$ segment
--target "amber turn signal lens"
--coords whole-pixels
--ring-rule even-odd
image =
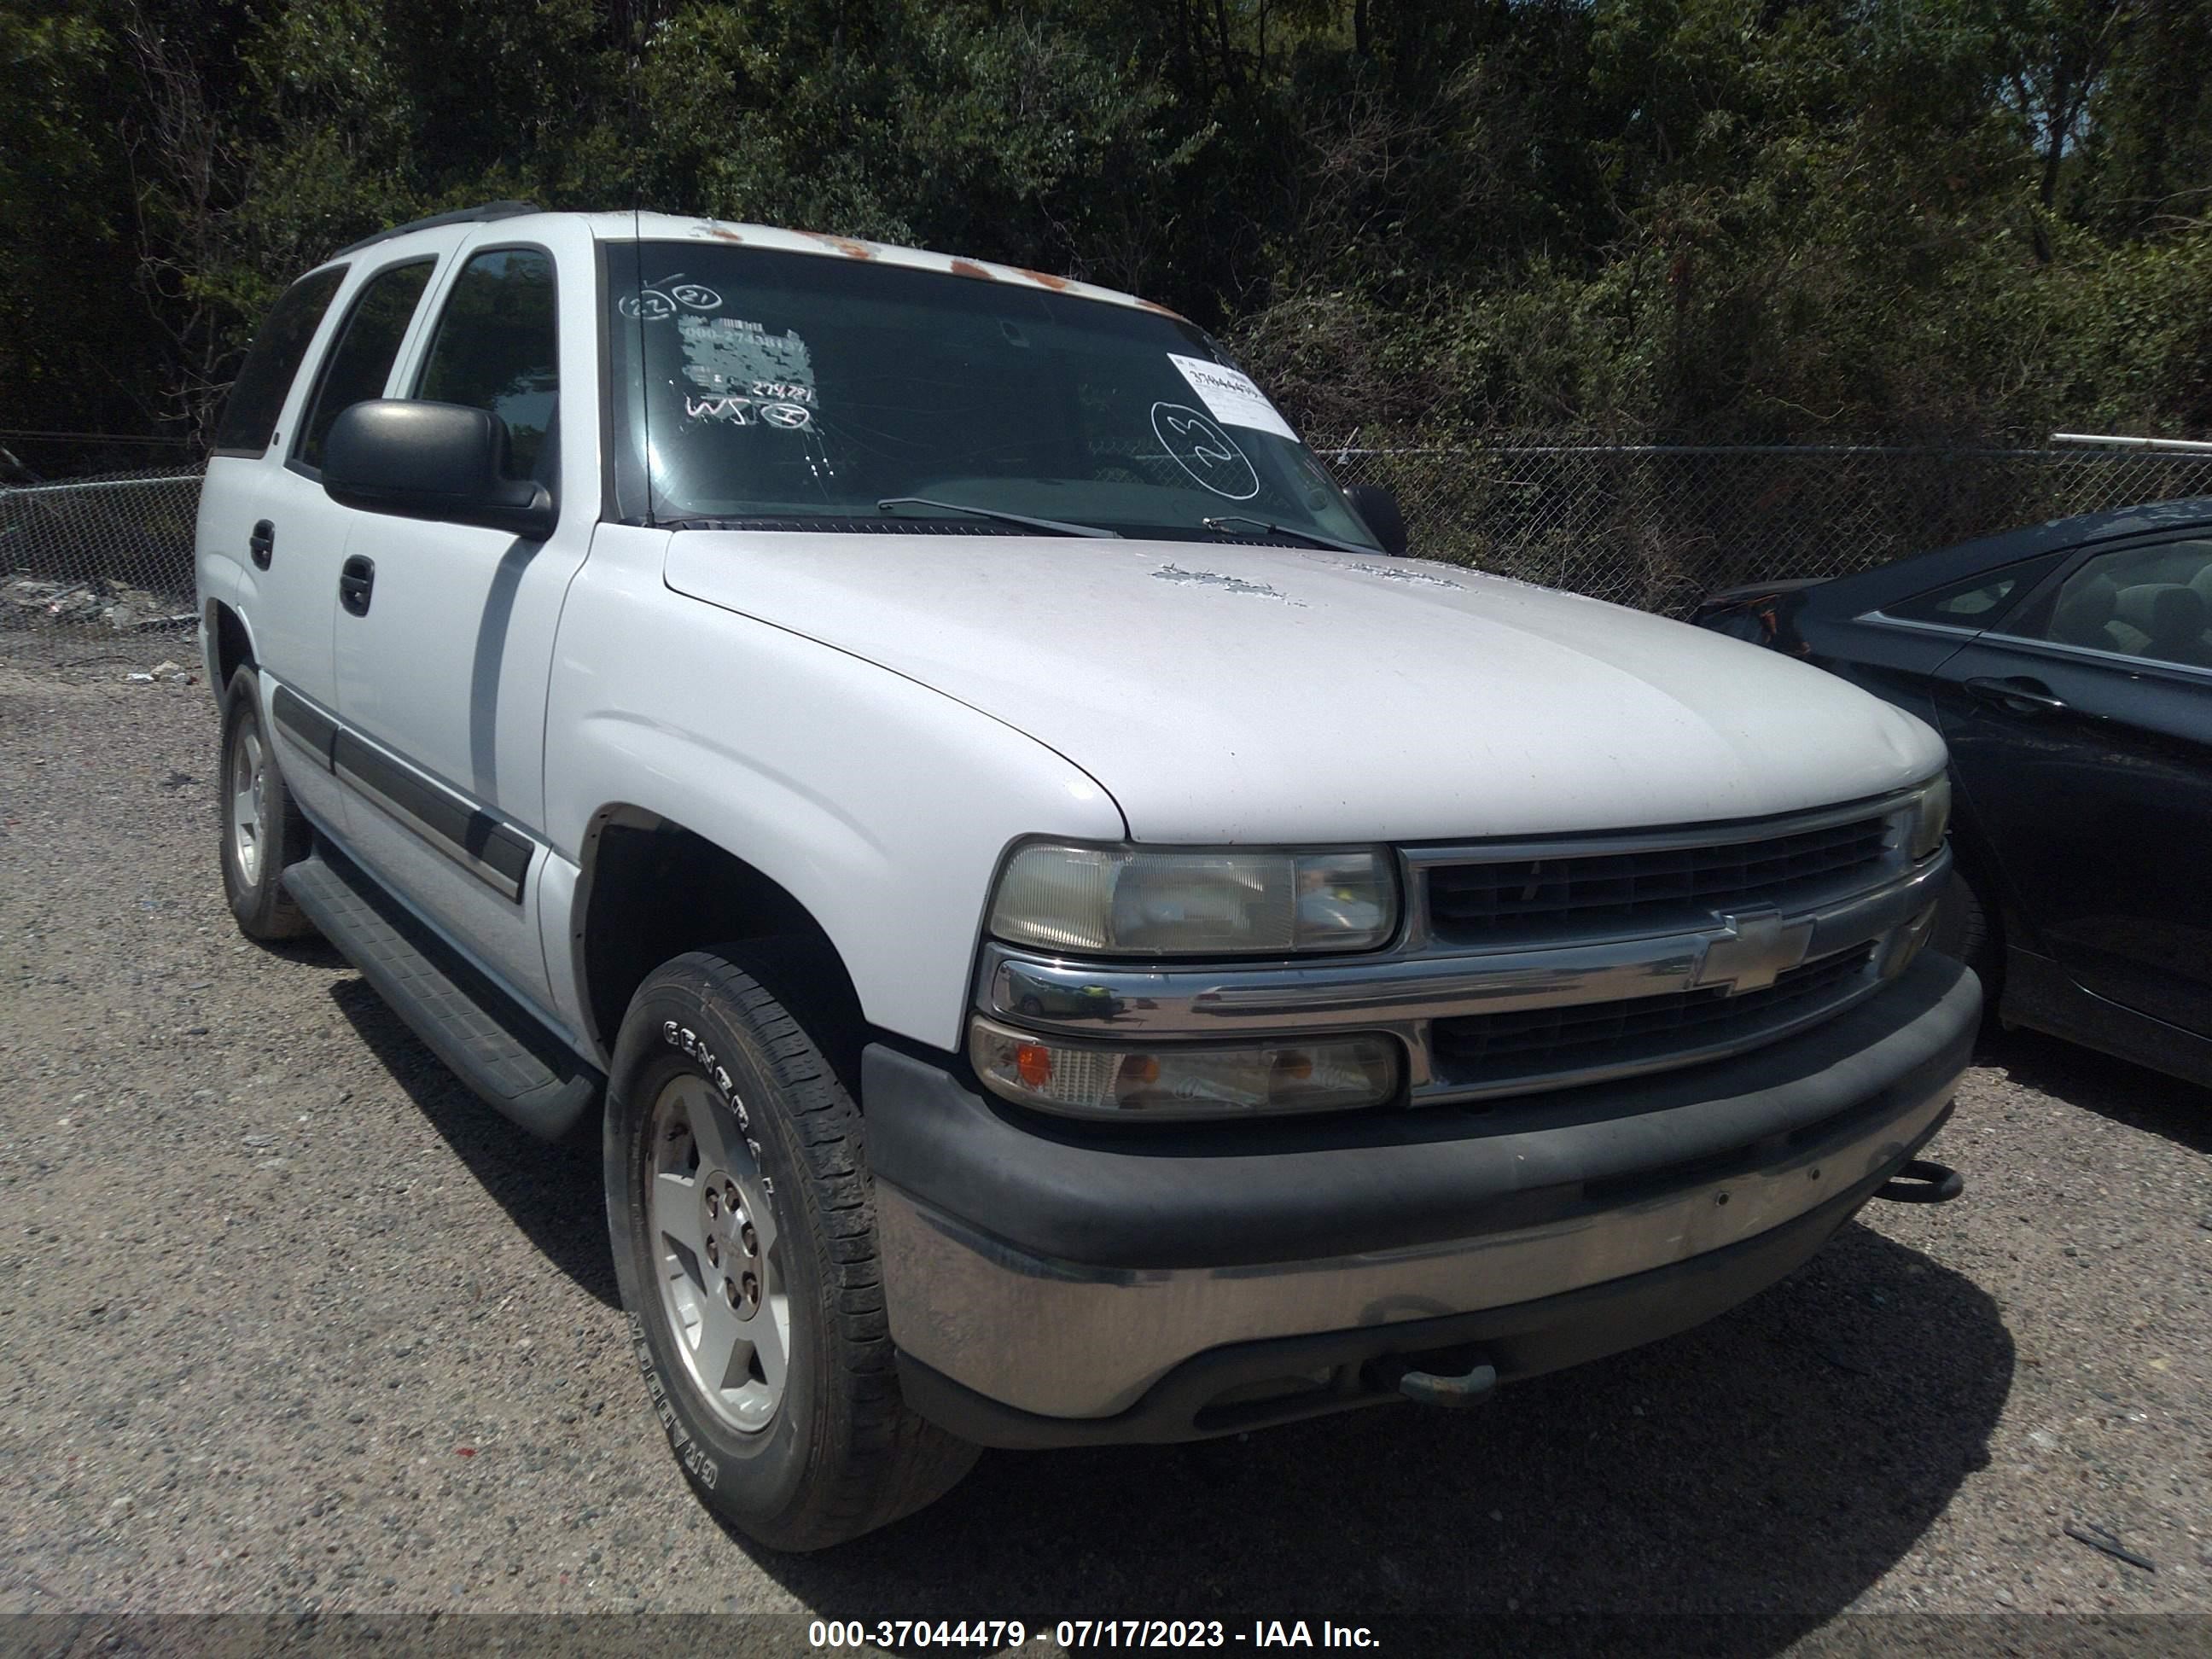
[[[1091,1116],[1178,1118],[1350,1109],[1382,1104],[1397,1094],[1401,1079],[1400,1050],[1395,1040],[1375,1033],[1308,1039],[1282,1045],[1148,1044],[1144,1048],[1039,1035],[978,1017],[971,1025],[969,1056],[981,1082],[1007,1099],[1050,1110]]]

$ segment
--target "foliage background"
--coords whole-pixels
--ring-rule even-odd
[[[2212,430],[2212,0],[0,0],[0,429],[202,435],[257,317],[289,278],[346,241],[394,221],[497,197],[556,207],[662,207],[916,243],[1074,274],[1162,299],[1215,328],[1315,436],[1373,444],[1558,428],[1679,442],[2006,442],[2066,426],[2173,436]]]

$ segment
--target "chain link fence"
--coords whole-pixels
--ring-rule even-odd
[[[2212,494],[2212,454],[2097,447],[2014,450],[1834,447],[1695,447],[1523,442],[1450,448],[1320,447],[1343,482],[1383,484],[1398,496],[1417,553],[1668,614],[1683,614],[1711,589],[1772,579],[1839,575],[2012,526],[2094,510]]]
[[[162,469],[0,489],[0,629],[47,628],[74,635],[88,628],[125,635],[185,626],[193,623],[193,545],[201,469]]]
[[[1321,447],[1344,482],[1382,483],[1400,498],[1417,553],[1666,613],[1680,614],[1711,588],[1790,576],[1833,576],[2012,526],[2101,508],[2212,494],[2212,454],[2104,448],[2026,450],[1842,447],[1692,447],[1516,442],[1441,448]],[[102,629],[123,635],[189,625],[192,620],[192,547],[200,471],[171,468],[0,489],[0,629]]]

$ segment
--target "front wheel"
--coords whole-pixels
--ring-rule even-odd
[[[775,1548],[805,1551],[846,1540],[923,1507],[964,1476],[977,1452],[908,1411],[899,1392],[886,1320],[859,1111],[815,1041],[763,981],[775,978],[773,956],[733,948],[681,956],[650,975],[634,998],[617,1041],[607,1097],[604,1169],[615,1262],[633,1347],[654,1408],[697,1495],[743,1532]]]
[[[1939,901],[1929,943],[1936,951],[1960,961],[1974,971],[1983,984],[1987,1007],[1995,1010],[2002,963],[2001,948],[1986,900],[1960,866],[1955,863],[1948,883]]]

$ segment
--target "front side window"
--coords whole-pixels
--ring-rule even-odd
[[[548,438],[557,404],[557,319],[554,268],[550,256],[537,249],[509,248],[481,252],[470,259],[455,280],[416,386],[416,398],[488,410],[505,421],[510,437],[509,477],[538,477],[552,459]]]
[[[2002,629],[2021,636],[2192,667],[2212,668],[2212,538],[2165,542],[2116,550],[2088,559],[2065,579],[2048,602],[2039,601],[2016,627]]]
[[[325,362],[295,447],[295,459],[308,467],[319,469],[327,434],[341,413],[356,403],[381,397],[401,342],[433,270],[434,260],[420,260],[396,265],[374,275],[357,295]]]
[[[288,394],[317,329],[346,271],[340,266],[310,274],[285,292],[265,319],[229,392],[216,428],[215,447],[220,453],[258,456],[266,452]]]
[[[688,243],[641,243],[611,251],[605,306],[617,386],[617,482],[622,514],[665,522],[695,518],[877,521],[933,509],[879,507],[892,498],[917,498],[1153,537],[1262,536],[1268,524],[1373,547],[1336,483],[1256,388],[1198,328],[1162,313],[989,278],[903,269],[866,260]]]

